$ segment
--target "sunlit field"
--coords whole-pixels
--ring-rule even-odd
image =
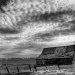
[[[75,71],[72,65],[67,65],[69,66],[64,65],[62,66],[59,67],[59,68],[56,66],[51,66],[43,67],[39,67],[37,68],[37,72],[34,73],[34,75],[75,75]]]
[[[50,70],[46,70],[44,71],[36,72],[35,75],[75,75],[75,73],[71,71],[70,73],[68,70],[56,70],[48,71]]]

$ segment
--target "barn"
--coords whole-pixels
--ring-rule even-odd
[[[44,48],[41,54],[42,55],[39,55],[36,59],[36,65],[39,66],[43,66],[56,65],[69,65],[73,64],[73,62],[75,55],[74,56],[75,52],[75,45],[70,45],[68,46],[64,46],[56,47]]]

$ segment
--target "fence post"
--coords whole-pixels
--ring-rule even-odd
[[[36,66],[35,64],[34,67],[35,71],[37,71]]]
[[[17,65],[17,70],[19,74],[19,67]]]
[[[31,72],[31,67],[29,63],[29,68]]]
[[[8,73],[9,75],[10,73],[8,67],[7,68],[6,64],[3,65],[5,66]]]

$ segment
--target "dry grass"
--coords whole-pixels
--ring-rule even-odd
[[[56,66],[51,66],[43,67],[39,67],[37,70],[37,72],[35,72],[35,75],[75,75],[75,71],[73,67],[71,66],[73,65],[65,66],[67,65],[60,67],[60,69]]]

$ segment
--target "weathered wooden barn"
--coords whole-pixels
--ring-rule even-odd
[[[75,59],[74,56],[75,58],[75,45],[71,45],[67,46],[64,46],[56,47],[44,48],[41,54],[36,60],[36,65],[39,66],[52,65],[68,65],[73,64],[73,60]]]

